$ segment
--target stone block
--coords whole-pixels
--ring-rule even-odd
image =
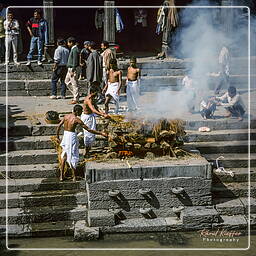
[[[214,201],[214,203],[216,206],[217,211],[222,215],[232,215],[237,214],[235,215],[244,214],[244,206],[241,202],[240,199],[228,198],[222,198]]]
[[[181,220],[179,218],[175,217],[169,217],[165,218],[165,219],[167,227],[167,231],[179,231],[184,230],[184,225],[183,225]]]
[[[218,223],[213,223],[212,227],[215,228],[219,228],[219,227],[223,228],[232,229],[243,229],[247,227],[247,221],[244,215],[237,215],[231,216],[221,215],[220,218],[220,222]]]
[[[185,208],[181,213],[181,217],[180,215],[183,224],[186,226],[188,226],[192,224],[195,225],[205,224],[218,223],[219,221],[219,213],[211,206],[194,206],[190,207],[185,207]]]
[[[166,232],[167,230],[167,224],[164,218],[146,219],[142,218],[139,218],[135,219],[128,219],[123,221],[119,224],[113,227],[104,227],[100,230],[104,233],[128,233],[135,232],[133,233],[146,232]]]
[[[250,221],[251,229],[252,227],[255,228],[256,226],[256,214],[250,214]],[[245,216],[248,222],[248,215],[245,215]]]
[[[110,212],[107,210],[88,210],[88,223],[89,227],[95,227],[110,226],[114,226],[115,224],[114,214]]]
[[[84,220],[80,220],[75,223],[74,232],[74,240],[79,241],[84,241],[95,240],[99,239],[100,235],[100,232],[99,227],[88,227],[86,221]]]
[[[201,159],[192,159],[188,162],[189,161],[160,161],[150,160],[135,162],[129,161],[133,169],[129,168],[125,162],[115,161],[108,163],[108,167],[102,162],[90,162],[86,164],[86,171],[87,181],[91,183],[96,182],[102,181],[123,180],[140,179],[141,177],[144,179],[174,178],[185,177],[193,177],[198,178],[211,179],[212,166],[203,158]]]
[[[250,212],[251,214],[255,214],[256,212],[256,199],[252,197],[250,197]],[[243,197],[245,198],[240,198],[241,201],[245,209],[245,212],[247,215],[248,211],[248,197]]]

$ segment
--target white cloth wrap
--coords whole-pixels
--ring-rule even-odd
[[[64,131],[63,139],[62,140],[60,146],[62,147],[62,151],[61,158],[63,158],[66,153],[67,156],[67,161],[71,168],[76,168],[79,161],[79,143],[76,132]]]
[[[115,102],[119,102],[119,97],[118,92],[119,84],[118,82],[112,83],[108,82],[108,86],[107,90],[105,94],[105,96],[110,95],[113,99]]]
[[[130,110],[134,110],[138,109],[138,104],[139,92],[138,81],[136,80],[134,81],[127,81],[127,91],[126,89],[127,95],[127,99],[128,109]]]
[[[81,118],[81,119],[86,126],[90,129],[92,130],[96,130],[96,121],[95,114],[86,114],[82,113]],[[95,134],[93,134],[84,129],[83,128],[84,138],[84,145],[87,146],[91,146],[91,145],[95,140]]]

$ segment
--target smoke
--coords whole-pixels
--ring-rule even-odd
[[[171,44],[172,50],[172,54],[188,60],[186,65],[187,73],[193,78],[193,86],[197,96],[194,103],[197,111],[200,102],[204,96],[209,96],[214,93],[208,90],[215,87],[217,80],[217,75],[220,70],[218,60],[218,56],[222,47],[224,46],[228,47],[231,56],[247,57],[248,51],[248,12],[247,8],[201,8],[184,8],[179,11],[179,16],[180,24],[172,36]],[[167,90],[159,90],[156,95],[153,102],[146,106],[146,110],[143,110],[143,115],[154,119],[166,117],[171,118],[184,118],[184,114],[188,112],[187,106],[191,99],[190,90],[184,87],[179,93]],[[208,1],[194,1],[191,6],[209,6],[212,4]],[[238,72],[239,67],[233,72]],[[232,31],[231,27],[235,28]]]

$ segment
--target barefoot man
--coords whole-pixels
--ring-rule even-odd
[[[136,58],[134,57],[133,56],[130,60],[130,66],[128,67],[127,76],[127,82],[126,80],[127,87],[126,94],[127,92],[127,97],[128,111],[134,111],[138,110],[139,89],[140,79],[140,70],[141,69],[137,68],[136,62]]]
[[[89,95],[86,96],[84,100],[83,108],[83,112],[81,116],[81,119],[88,128],[92,130],[96,130],[96,118],[95,114],[101,116],[105,118],[109,118],[109,116],[103,112],[100,111],[96,103],[97,99],[97,94],[99,90],[99,84],[98,82],[94,82],[91,87]],[[85,148],[84,157],[87,157],[92,144],[95,140],[95,134],[91,133],[89,130],[85,129],[83,130],[84,134],[84,144]]]
[[[84,129],[91,133],[96,134],[103,135],[101,136],[107,137],[107,134],[105,133],[89,129],[78,117],[82,114],[83,108],[79,105],[75,105],[73,109],[73,113],[65,115],[63,119],[59,124],[57,128],[57,138],[59,141],[59,134],[61,126],[64,125],[64,134],[60,145],[61,145],[62,149],[61,160],[60,181],[63,181],[65,163],[67,162],[71,168],[72,172],[73,181],[76,181],[76,178],[75,173],[77,165],[79,161],[79,142],[77,137],[77,133],[75,131],[77,125],[81,125]]]
[[[119,98],[122,82],[122,71],[119,70],[117,66],[117,60],[115,59],[111,59],[110,62],[110,69],[107,73],[107,82],[103,90],[103,94],[105,93],[106,98],[105,103],[105,113],[108,114],[109,108],[109,104],[112,99],[114,100],[115,104],[115,114],[117,114],[119,109]]]

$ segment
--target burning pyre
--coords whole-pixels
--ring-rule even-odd
[[[187,153],[179,147],[183,144],[183,138],[185,135],[184,126],[184,122],[178,119],[174,120],[161,119],[156,121],[151,121],[131,120],[127,121],[119,117],[112,116],[112,122],[110,121],[106,127],[109,132],[108,144],[109,146],[108,154],[109,158],[124,157],[136,156],[141,158],[148,157],[152,158],[154,157],[165,156],[176,157]]]

